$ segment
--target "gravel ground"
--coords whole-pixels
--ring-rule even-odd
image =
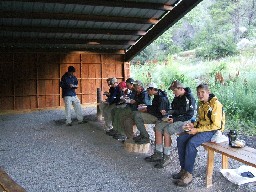
[[[218,191],[247,192],[256,191],[256,184],[252,183],[239,186],[233,184],[224,178],[219,171],[221,167],[221,155],[215,154],[215,165],[213,179],[213,185],[210,189],[205,188],[206,173],[206,153],[202,147],[199,147],[199,151],[196,162],[193,182],[188,187],[182,188],[175,186],[171,178],[171,174],[179,170],[179,165],[177,155],[177,150],[175,140],[172,149],[173,163],[163,169],[155,169],[152,164],[144,161],[143,158],[149,154],[128,153],[123,148],[123,144],[106,135],[103,130],[103,123],[96,121],[96,108],[88,107],[84,107],[83,111],[86,119],[90,121],[86,124],[78,124],[75,121],[72,127],[65,126],[64,113],[64,109],[44,110],[21,114],[10,114],[0,115],[0,167],[4,170],[19,184],[29,192],[88,192],[97,191],[112,192],[116,191],[137,192],[143,192],[148,191],[152,192],[179,191],[214,192]],[[255,137],[244,137],[250,146],[255,147]],[[234,160],[230,160],[230,168],[236,168],[243,164]]]

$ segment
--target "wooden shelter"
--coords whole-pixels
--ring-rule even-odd
[[[104,0],[15,0],[1,0],[0,5],[0,51],[0,110],[10,110],[31,109],[62,106],[61,90],[59,86],[60,77],[67,71],[68,66],[73,65],[76,69],[76,75],[79,81],[79,86],[77,93],[83,104],[97,103],[96,88],[107,90],[106,79],[110,77],[115,77],[120,81],[130,77],[129,61],[136,55],[202,0],[127,0],[123,1],[117,0],[110,1]]]

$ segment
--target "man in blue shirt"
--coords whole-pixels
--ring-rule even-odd
[[[76,94],[75,89],[77,89],[78,85],[78,81],[76,77],[77,76],[74,76],[75,69],[73,66],[69,66],[68,69],[68,71],[63,75],[61,79],[60,86],[62,89],[62,97],[64,101],[65,105],[66,123],[67,126],[72,126],[71,113],[71,105],[73,105],[78,121],[79,124],[84,123],[83,118],[81,106],[80,101]]]

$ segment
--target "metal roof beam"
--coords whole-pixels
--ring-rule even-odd
[[[158,24],[154,26],[151,30],[148,31],[147,35],[142,37],[139,41],[126,52],[125,57],[125,61],[129,61],[134,57],[147,46],[151,43],[157,38],[161,35],[169,28],[173,25],[181,18],[199,3],[203,0],[182,0],[179,4],[162,19],[158,22]]]
[[[23,2],[32,2],[51,3],[70,4],[89,5],[94,6],[98,6],[117,7],[130,8],[147,9],[158,10],[169,11],[173,9],[173,6],[169,4],[154,3],[136,2],[127,1],[113,0],[112,1],[106,0],[71,0],[73,1],[67,0],[16,0],[14,1]]]
[[[76,14],[66,13],[56,13],[36,12],[29,12],[9,11],[0,11],[0,18],[15,18],[36,19],[43,19],[64,20],[71,20],[84,21],[105,22],[129,23],[146,24],[157,24],[158,20],[154,18],[147,18],[127,17],[122,17],[118,16],[118,17],[113,16],[95,15]]]
[[[85,39],[69,39],[61,38],[63,39],[51,38],[40,38],[20,37],[4,37],[6,36],[0,38],[1,45],[2,44],[13,44],[15,45],[16,43],[27,44],[79,44],[98,45],[134,45],[135,43],[135,41],[116,40],[112,40],[94,39],[89,39],[91,40]]]
[[[131,35],[144,36],[146,33],[146,31],[126,30],[115,29],[87,28],[74,28],[60,27],[56,27],[36,26],[25,26],[21,25],[19,26],[5,25],[1,25],[1,30],[13,32],[31,32],[50,33],[67,33],[86,34],[97,34],[116,35]]]
[[[53,52],[59,52],[63,53],[68,52],[68,53],[76,51],[80,51],[90,53],[95,53],[99,54],[99,53],[103,54],[108,53],[116,54],[120,54],[124,55],[124,50],[117,49],[119,50],[113,49],[104,49],[104,50],[96,48],[95,49],[87,48],[77,48],[74,50],[75,49],[65,48],[42,48],[36,47],[38,48],[25,47],[19,48],[15,47],[11,47],[7,46],[8,47],[0,47],[0,52],[30,52],[28,53],[35,52],[47,52],[47,51],[52,53]]]

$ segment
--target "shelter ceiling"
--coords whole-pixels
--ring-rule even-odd
[[[87,51],[107,53],[118,53],[125,54],[125,60],[129,61],[137,54],[181,18],[185,14],[198,4],[202,0],[123,0],[114,0],[110,1],[106,0],[24,0],[8,1],[2,0],[0,3],[0,23],[1,27],[0,32],[0,50],[6,51]]]

